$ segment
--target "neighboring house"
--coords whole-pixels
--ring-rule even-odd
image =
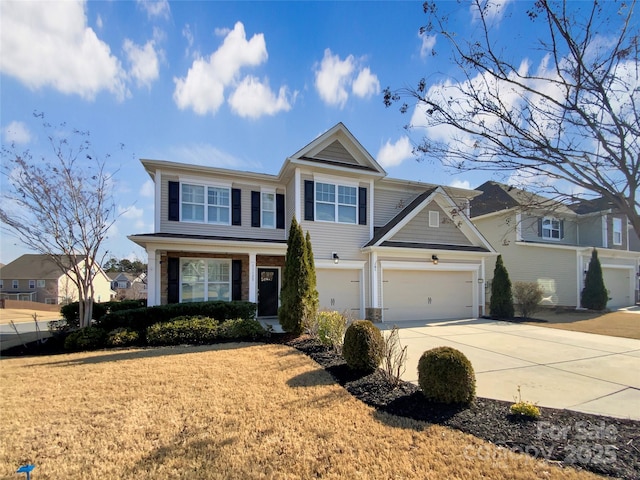
[[[69,275],[73,275],[71,268],[67,273],[62,273],[60,269],[51,258],[46,255],[38,254],[25,254],[0,269],[0,297],[13,300],[28,301],[50,304],[62,304],[78,300],[78,289]],[[114,293],[111,289],[110,280],[101,268],[94,279],[94,287],[95,291],[94,300],[98,302],[108,301]]]
[[[485,260],[496,255],[492,248],[456,204],[467,204],[478,192],[404,180],[386,178],[386,173],[343,124],[339,123],[285,160],[277,175],[239,171],[153,160],[140,160],[155,183],[155,232],[128,237],[146,250],[148,255],[148,305],[207,300],[245,300],[257,302],[259,317],[276,316],[286,251],[287,231],[294,214],[305,232],[310,232],[314,252],[320,307],[346,312],[352,317],[391,322],[418,319],[470,318],[483,314],[484,300]]]
[[[484,192],[471,201],[471,215],[473,223],[502,256],[512,282],[518,281],[537,282],[544,290],[543,305],[573,307],[580,306],[580,297],[593,248],[597,249],[602,268],[605,285],[609,292],[608,308],[624,307],[635,304],[640,260],[640,253],[634,245],[634,231],[628,228],[628,220],[602,199],[582,202],[569,206],[496,182],[487,182],[476,189]]]
[[[139,275],[121,272],[107,272],[107,275],[111,281],[111,288],[115,293],[115,299],[119,300],[132,299],[143,299],[147,298],[146,272]]]

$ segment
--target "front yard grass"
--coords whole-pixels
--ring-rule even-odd
[[[382,413],[360,402],[339,386],[325,370],[290,346],[234,343],[209,346],[103,351],[53,356],[0,359],[0,412],[0,478],[16,478],[15,469],[28,461],[37,465],[33,473],[38,480],[67,478],[108,479],[325,478],[387,479],[392,478],[493,478],[527,479],[550,478],[601,478],[592,474],[549,464],[525,455],[514,454],[471,436],[445,427]]]
[[[531,322],[533,325],[566,330],[634,339],[640,340],[640,313],[633,313],[622,311],[615,311],[607,313],[585,311],[565,310],[561,310],[557,312],[551,309],[541,309],[532,315],[537,319],[543,320],[547,323]]]

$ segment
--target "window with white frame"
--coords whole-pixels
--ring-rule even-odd
[[[429,211],[429,227],[439,227],[439,212],[437,211]]]
[[[613,244],[616,245],[622,245],[622,219],[618,218],[613,218]]]
[[[261,228],[276,228],[276,207],[275,192],[261,192]]]
[[[19,281],[17,280],[12,280],[12,288],[14,289],[18,289],[19,287]]]
[[[37,280],[37,288],[45,288],[45,280]]]
[[[230,221],[230,189],[226,187],[219,187],[181,183],[181,204],[182,220],[187,221],[229,225]]]
[[[561,222],[559,219],[551,217],[544,217],[542,221],[542,237],[546,239],[560,240],[561,236]]]
[[[36,287],[36,281],[34,280],[29,280],[28,285],[30,286],[27,288],[31,289],[35,289]]]
[[[181,258],[181,279],[180,298],[183,303],[213,300],[222,300],[229,301],[231,294],[231,261],[226,259],[207,259]]]
[[[3,289],[4,287],[4,283],[2,279],[0,279],[0,289]]]
[[[354,186],[339,185],[326,183],[316,182],[316,200],[315,204],[316,210],[316,219],[322,221],[355,224],[357,223],[357,199],[358,189]]]

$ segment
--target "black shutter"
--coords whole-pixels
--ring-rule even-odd
[[[359,189],[359,210],[358,208],[359,224],[362,225],[367,225],[367,189],[361,186]]]
[[[260,227],[260,192],[252,191],[251,194],[251,227]]]
[[[304,180],[304,220],[314,221],[314,182],[309,180]]]
[[[169,190],[168,219],[170,221],[179,221],[179,204],[180,186],[179,182],[170,181],[168,182]]]
[[[231,299],[234,301],[241,300],[242,294],[242,260],[232,260],[232,295]]]
[[[544,219],[540,218],[538,220],[538,237],[542,237],[543,235],[543,220]]]
[[[171,257],[167,259],[168,263],[168,284],[167,299],[168,303],[179,303],[179,258]]]
[[[241,190],[234,188],[231,193],[232,209],[232,225],[241,225]]]
[[[276,194],[276,229],[285,229],[285,198],[284,194]]]

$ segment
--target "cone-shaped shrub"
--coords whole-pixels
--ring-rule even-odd
[[[317,289],[317,282],[314,257],[310,234],[307,230],[305,242],[307,256],[308,272],[308,276],[309,282],[307,294],[307,312],[306,314],[307,318],[314,318],[317,313],[319,305],[319,295]]]
[[[591,258],[585,280],[585,286],[581,293],[581,307],[594,310],[604,310],[608,301],[608,293],[604,283],[601,265],[597,253],[596,249],[593,249]]]
[[[366,372],[372,372],[379,366],[382,360],[384,352],[384,339],[379,329],[367,320],[356,320],[347,329],[345,333],[342,353],[347,364],[351,369]]]
[[[490,316],[508,319],[513,318],[514,314],[514,308],[511,284],[507,270],[503,263],[501,255],[498,255],[494,271],[494,275],[491,287],[490,312]]]
[[[471,363],[462,352],[451,347],[442,346],[434,348],[423,353],[418,363],[418,381],[423,393],[429,401],[441,403],[460,403],[469,404],[475,397],[476,383],[475,374]]]

